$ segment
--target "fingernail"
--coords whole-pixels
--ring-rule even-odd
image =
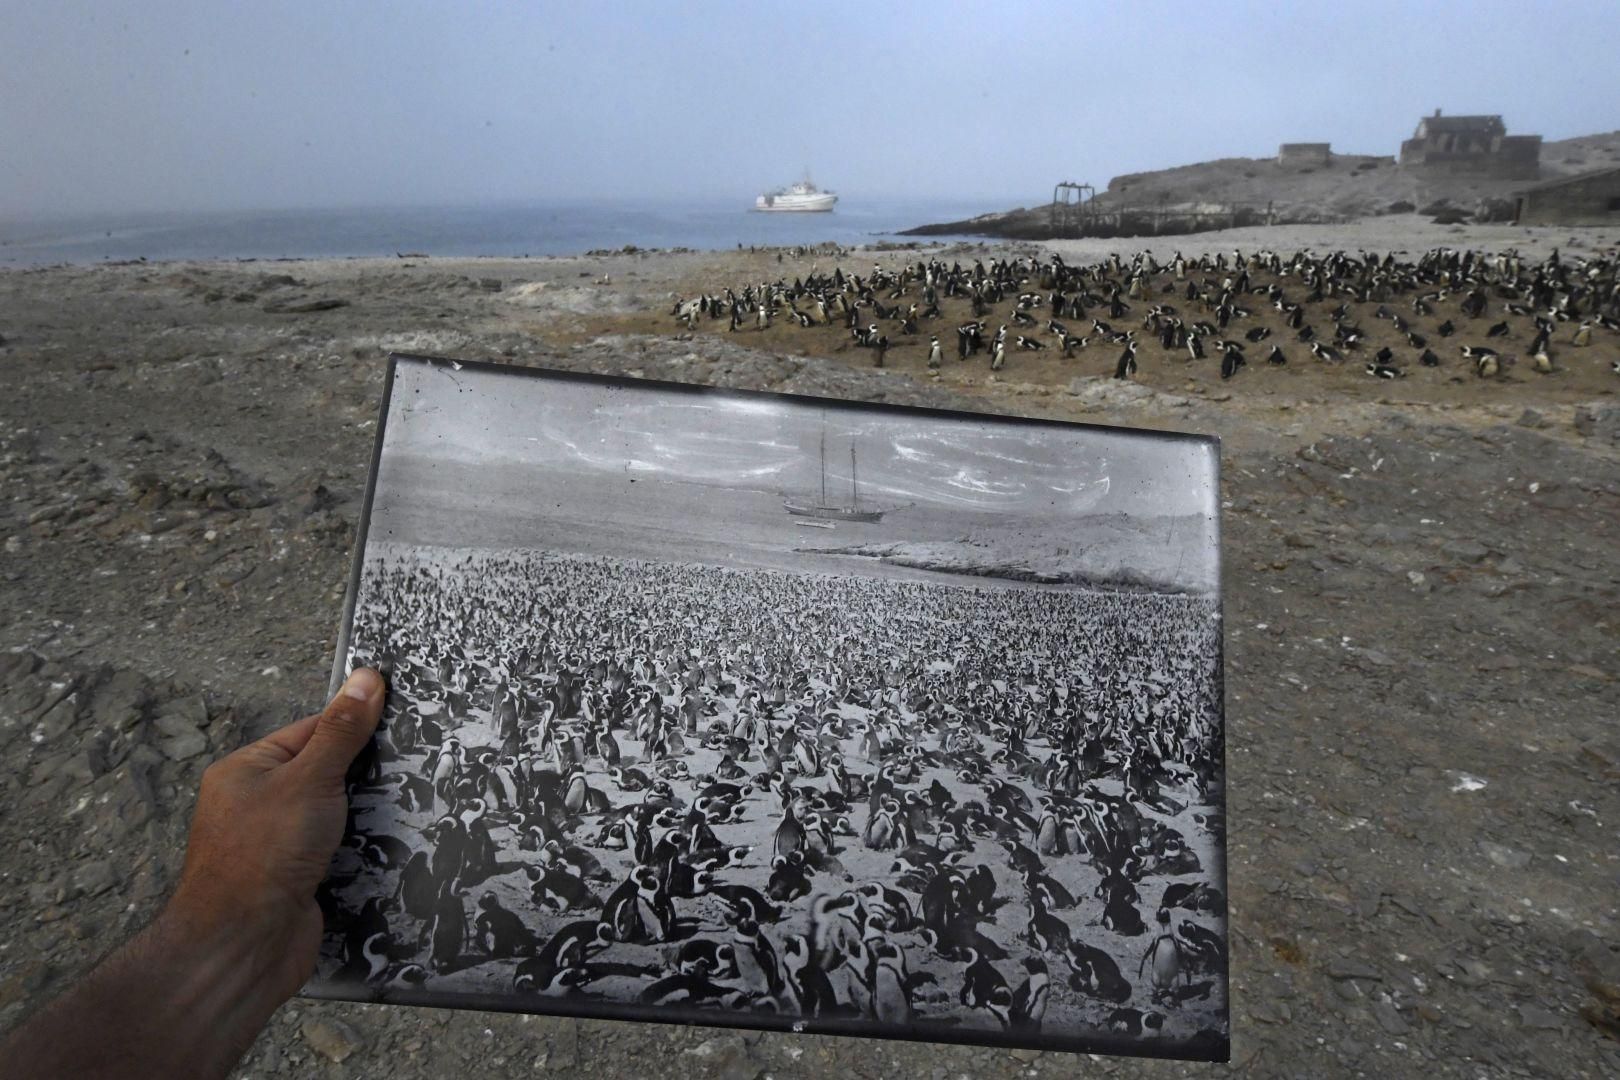
[[[354,670],[348,677],[342,687],[342,694],[350,698],[361,701],[369,701],[375,690],[377,676],[375,672],[366,668],[360,668]]]

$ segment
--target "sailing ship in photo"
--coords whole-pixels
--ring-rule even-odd
[[[830,212],[839,198],[835,193],[819,189],[811,180],[807,172],[804,179],[786,188],[768,192],[757,197],[754,208],[758,211],[781,212]]]
[[[857,465],[856,450],[852,440],[850,448],[850,500],[847,506],[833,505],[829,500],[827,485],[827,458],[826,435],[823,429],[820,440],[820,501],[814,506],[787,500],[783,506],[788,514],[813,519],[802,524],[830,527],[831,523],[844,522],[877,523],[892,509],[861,508]]]

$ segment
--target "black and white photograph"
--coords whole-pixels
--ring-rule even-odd
[[[1225,1060],[1229,1034],[1217,441],[1211,438],[394,356],[334,678],[361,664],[384,671],[390,686],[381,730],[350,775],[350,827],[320,893],[327,929],[312,996]]]
[[[395,358],[339,676],[357,664],[377,665],[391,680],[382,733],[353,773],[350,830],[322,893],[328,931],[315,993],[414,1002],[1199,1057],[1226,1057],[1225,840],[1216,444],[1210,439],[503,369],[422,358]]]

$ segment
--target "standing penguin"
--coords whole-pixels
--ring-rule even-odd
[[[1183,966],[1182,945],[1170,928],[1170,917],[1167,910],[1161,909],[1156,917],[1162,931],[1151,941],[1139,964],[1139,977],[1148,965],[1153,965],[1150,976],[1156,1000],[1161,998],[1169,992],[1178,976],[1184,976]],[[1185,976],[1190,980],[1190,973]]]
[[[994,345],[991,367],[992,371],[998,371],[1002,369],[1005,361],[1005,342],[1002,340],[997,340]]]
[[[1034,1033],[1039,1032],[1048,1002],[1050,982],[1048,969],[1044,959],[1037,956],[1025,957],[1024,964],[1027,974],[1025,981],[1013,994],[1010,1016],[1010,1026],[1012,1030]]]
[[[942,360],[942,352],[937,335],[930,338],[930,347],[927,360],[927,367],[931,370],[939,370]]]
[[[425,928],[425,934],[431,943],[431,966],[435,972],[442,974],[452,969],[459,959],[467,936],[467,920],[461,897],[456,891],[454,880],[445,880],[441,882],[432,918]]]
[[[1114,375],[1114,379],[1123,379],[1133,377],[1137,371],[1136,348],[1135,341],[1128,339],[1126,345],[1117,362]]]

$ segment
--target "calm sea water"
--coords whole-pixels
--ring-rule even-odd
[[[824,242],[855,244],[894,239],[897,231],[918,225],[961,219],[1008,206],[1004,200],[963,202],[844,197],[832,213],[752,213],[747,208],[751,200],[667,202],[539,202],[527,205],[284,211],[241,213],[104,215],[32,222],[0,220],[0,267],[135,259],[166,260],[382,256],[416,251],[438,257],[556,255],[622,247],[720,249],[744,245],[787,245]]]

